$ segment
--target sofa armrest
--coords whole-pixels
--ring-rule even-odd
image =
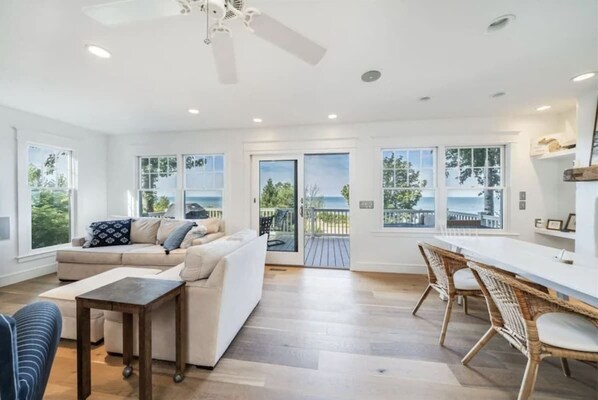
[[[218,232],[214,233],[208,234],[200,238],[192,240],[192,246],[196,246],[205,244],[221,238],[225,236],[225,232]]]
[[[71,245],[74,247],[82,247],[84,244],[86,240],[84,237],[80,237],[78,238],[73,238],[71,241]]]
[[[0,375],[0,398],[17,399],[19,392],[18,369],[18,359],[16,335],[16,322],[14,318],[6,315],[0,315],[0,365],[2,365],[3,372]]]

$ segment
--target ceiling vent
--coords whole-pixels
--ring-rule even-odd
[[[490,34],[504,29],[513,22],[514,22],[516,18],[515,15],[511,14],[507,14],[499,17],[493,20],[488,26],[486,30],[486,33]]]

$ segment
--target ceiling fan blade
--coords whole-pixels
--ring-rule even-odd
[[[216,33],[211,39],[211,45],[220,83],[227,85],[232,84],[236,84],[238,81],[237,76],[235,55],[232,38],[228,33]]]
[[[263,13],[254,15],[250,26],[256,35],[312,65],[317,65],[323,58],[327,50],[323,47],[290,28],[266,14]]]
[[[82,9],[85,14],[104,25],[111,26],[126,24],[140,21],[156,19],[164,17],[179,15],[181,14],[181,6],[174,0],[120,0],[107,3],[84,7]]]

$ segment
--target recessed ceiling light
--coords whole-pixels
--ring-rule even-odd
[[[190,108],[189,110],[188,108],[188,112],[191,114],[192,114],[196,115],[199,114],[200,111],[197,109]]]
[[[253,118],[253,122],[257,123],[261,123],[264,121],[260,118]]]
[[[420,96],[419,101],[424,102],[426,102],[432,99],[430,98],[432,97],[426,96],[422,97],[421,98]]]
[[[338,115],[336,114],[329,114],[328,116],[328,120],[329,119],[333,120],[338,118]]]
[[[495,98],[497,98],[502,97],[506,95],[506,92],[498,92],[491,94],[490,97]]]
[[[103,48],[96,45],[86,45],[87,50],[92,54],[100,58],[102,58],[106,59],[111,57],[111,53],[107,50]]]
[[[578,82],[586,80],[594,77],[595,75],[596,77],[596,72],[589,72],[573,77],[571,80],[575,82]]]
[[[367,83],[370,83],[378,80],[381,76],[381,72],[377,70],[371,70],[362,74],[361,79],[363,81]]]
[[[539,111],[545,111],[551,108],[551,106],[549,105],[542,105],[544,106],[537,107],[536,110]]]
[[[516,17],[516,16],[512,14],[508,14],[496,18],[489,24],[486,30],[487,33],[493,33],[497,31],[501,30],[505,28],[510,24],[515,21]]]

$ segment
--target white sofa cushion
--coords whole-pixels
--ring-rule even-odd
[[[74,247],[63,249],[57,251],[56,260],[62,263],[96,264],[118,265],[122,263],[122,254],[135,250],[150,246],[149,244],[135,244],[131,245],[124,245],[88,248],[78,247]]]
[[[122,254],[122,264],[125,266],[174,266],[182,263],[185,259],[186,249],[177,249],[173,250],[168,254],[166,254],[164,248],[159,245],[155,245],[143,248]]]
[[[134,243],[142,243],[155,244],[157,239],[157,233],[161,223],[160,219],[156,218],[140,218],[132,221],[131,230],[131,241]]]
[[[561,348],[579,351],[593,352],[598,353],[598,328],[591,321],[584,317],[577,314],[566,312],[554,312],[541,315],[536,321],[537,328],[540,341],[549,345]]]
[[[180,273],[180,277],[184,280],[189,282],[208,278],[218,263],[223,257],[237,249],[247,242],[257,237],[257,232],[252,230],[244,230],[235,234],[201,246],[188,248],[185,258],[185,264]]]
[[[475,277],[472,272],[470,268],[464,268],[457,271],[453,274],[454,283],[456,289],[465,290],[480,290],[480,287]]]

